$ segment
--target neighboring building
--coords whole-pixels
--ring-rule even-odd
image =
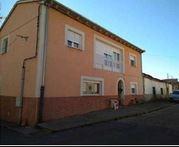
[[[170,83],[172,86],[172,90],[179,90],[179,84],[178,79],[164,79],[163,81]]]
[[[159,79],[155,78],[150,75],[143,73],[144,83],[144,89],[145,101],[149,101],[153,99],[168,98],[170,93],[172,92],[172,85],[169,83]]]
[[[83,114],[92,111],[104,109],[110,107],[110,99],[119,98],[121,104],[128,105],[137,100],[143,98],[143,88],[142,65],[141,54],[145,51],[132,44],[89,20],[70,9],[55,1],[22,0],[16,3],[2,26],[0,31],[1,47],[0,63],[1,83],[1,96],[0,101],[1,111],[0,118],[6,120],[31,125],[35,124],[39,121],[46,121],[76,115]]]

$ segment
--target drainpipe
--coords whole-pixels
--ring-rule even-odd
[[[145,96],[145,83],[143,74],[143,70],[142,59],[142,52],[140,55],[141,64],[140,62],[141,66],[140,64],[141,68],[141,72],[142,82],[143,85],[142,87],[143,93],[144,98]]]
[[[20,90],[20,94],[19,98],[20,104],[19,103],[20,107],[20,113],[19,124],[22,125],[23,108],[23,101],[24,93],[25,81],[26,67],[25,65],[27,61],[37,58],[38,50],[39,34],[38,36],[39,32],[39,26],[40,10],[41,4],[39,4],[38,9],[37,25],[36,38],[36,47],[34,56],[29,57],[24,59],[23,61],[22,70],[21,81]]]
[[[37,72],[36,95],[38,98],[40,95],[39,103],[38,118],[38,122],[42,122],[43,118],[43,112],[44,100],[45,84],[45,80],[46,62],[47,51],[48,33],[48,8],[44,2],[43,1],[43,5],[41,7],[41,11],[40,24],[39,36],[40,34],[39,45],[39,50],[38,59]],[[40,90],[40,94],[39,92]]]

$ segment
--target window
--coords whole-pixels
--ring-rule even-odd
[[[113,64],[116,69],[119,69],[120,67],[120,54],[119,53],[113,52],[114,59]]]
[[[81,94],[84,95],[102,95],[103,80],[99,79],[99,80],[95,78],[85,77],[86,78],[82,78],[82,82],[81,85],[82,83],[81,87],[82,85]]]
[[[133,95],[137,95],[137,84],[135,83],[131,83],[131,94]]]
[[[99,96],[100,92],[100,83],[91,81],[84,81],[83,84],[84,89],[83,90],[83,94],[98,94]]]
[[[153,95],[156,96],[156,88],[154,87],[152,87]]]
[[[3,39],[2,38],[1,47],[1,54],[3,54],[7,52],[8,48],[8,37],[7,37]]]
[[[161,95],[163,95],[163,88],[161,88]]]
[[[70,27],[66,25],[65,32],[66,30],[65,34],[66,32],[66,45],[71,48],[82,49],[84,48],[84,33],[74,28]]]
[[[105,66],[113,67],[112,66],[112,56],[106,53],[104,53],[104,62]]]
[[[119,62],[120,60],[120,54],[115,52],[113,52],[114,57],[114,61],[115,61]]]
[[[122,73],[124,70],[123,52],[123,48],[101,37],[95,35],[94,54],[94,67],[99,69],[106,70],[112,72],[118,72]]]
[[[130,55],[130,64],[132,67],[136,67],[136,57],[134,55]]]

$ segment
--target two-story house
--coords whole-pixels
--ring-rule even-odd
[[[0,118],[6,120],[31,125],[35,124],[39,121],[46,121],[85,113],[98,110],[105,109],[110,107],[110,99],[116,98],[120,100],[120,105],[127,105],[136,100],[143,98],[142,57],[143,50],[109,31],[77,13],[63,5],[53,0],[19,0],[14,6],[1,27],[0,34],[1,45],[0,66],[1,94],[0,103],[1,109]]]

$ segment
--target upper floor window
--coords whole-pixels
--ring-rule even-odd
[[[132,55],[129,56],[130,61],[130,65],[133,67],[136,67],[136,56]]]
[[[106,70],[113,72],[123,72],[124,63],[123,58],[123,48],[122,48],[119,46],[99,36],[95,36],[94,53],[95,51],[94,60],[94,64],[95,68]]]
[[[112,56],[110,54],[104,53],[104,62],[105,66],[113,67],[112,66]]]
[[[84,48],[84,33],[74,28],[70,27],[66,25],[65,31],[66,37],[65,36],[66,45],[69,47],[83,50]]]
[[[133,95],[137,95],[137,83],[131,83],[131,94]]]
[[[3,54],[7,52],[8,48],[8,37],[6,37],[2,39],[1,44],[1,54]]]
[[[116,69],[119,69],[120,67],[120,54],[116,52],[113,52],[113,64]]]
[[[113,52],[114,57],[114,61],[115,61],[119,62],[120,60],[120,54],[115,52]]]

